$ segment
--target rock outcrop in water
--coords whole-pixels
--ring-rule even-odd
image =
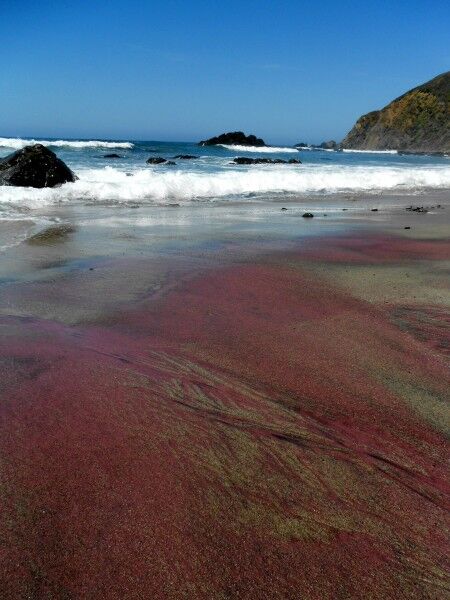
[[[258,138],[254,135],[246,136],[241,130],[236,132],[231,132],[225,133],[215,137],[199,142],[199,145],[203,146],[218,145],[222,144],[229,145],[254,146],[261,147],[266,145],[263,139]]]
[[[291,159],[287,161],[282,159],[259,158],[239,157],[235,157],[231,164],[245,165],[260,164],[301,164],[301,161],[297,159]]]
[[[325,141],[321,143],[318,147],[322,149],[331,150],[336,150],[338,147],[338,145],[336,141],[334,140],[328,140],[330,141]]]
[[[341,143],[344,148],[374,150],[397,149],[422,152],[450,152],[450,71],[449,71],[405,93],[382,109],[368,113],[359,118],[354,126]]]
[[[160,165],[158,164],[173,165],[177,164],[174,162],[161,157],[151,157],[146,160],[147,164],[153,164]]]
[[[0,160],[0,185],[41,188],[52,187],[68,182],[74,182],[77,178],[64,162],[56,156],[56,154],[41,144],[35,144],[24,148]]]
[[[175,159],[190,160],[199,158],[198,157],[198,156],[186,154],[180,154],[173,157]]]

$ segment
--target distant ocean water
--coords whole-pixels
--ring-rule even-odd
[[[36,140],[13,138],[0,138],[0,158],[31,143],[40,142],[54,150],[79,177],[78,181],[52,189],[0,187],[0,219],[23,218],[24,212],[66,203],[107,204],[111,205],[132,202],[151,205],[156,204],[207,202],[234,200],[253,201],[282,195],[292,197],[314,194],[333,194],[359,192],[376,193],[387,191],[402,192],[450,188],[450,159],[446,157],[405,156],[392,152],[369,152],[298,151],[291,147],[258,148],[225,146],[201,147],[194,143],[146,141],[53,140]],[[238,166],[229,162],[239,155],[255,157],[262,155],[266,158],[300,158],[302,165],[262,165]],[[146,164],[146,158],[159,156],[172,159],[177,154],[192,154],[199,157],[193,160],[174,159],[176,166]],[[122,158],[109,160],[104,155],[115,151]]]

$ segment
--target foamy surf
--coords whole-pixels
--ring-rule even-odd
[[[348,153],[352,153],[373,154],[398,154],[398,150],[393,149],[389,150],[373,150],[351,149],[345,149],[344,147],[343,152]]]
[[[303,146],[298,148],[299,151],[313,151],[338,152],[350,153],[365,154],[382,154],[391,155],[398,154],[398,150],[373,150],[351,149],[341,149],[337,150],[333,148],[322,148],[318,146]]]
[[[239,197],[244,202],[248,197],[284,193],[298,195],[315,193],[370,192],[450,188],[450,167],[441,165],[418,168],[354,166],[312,166],[293,167],[270,165],[241,171],[233,168],[213,173],[176,169],[164,172],[156,168],[137,169],[128,174],[123,170],[111,167],[100,169],[87,169],[78,171],[79,179],[74,183],[68,183],[58,188],[35,189],[31,188],[0,187],[0,206],[23,210],[38,209],[55,204],[80,202],[90,204],[140,202],[144,204],[157,204],[174,202],[187,203],[198,200],[209,200]]]
[[[6,138],[2,137],[0,140],[0,148],[10,148],[14,150],[19,150],[29,145],[38,144],[51,147],[68,148],[80,149],[85,148],[114,148],[131,149],[134,145],[130,142],[120,142],[96,140],[50,140],[34,139],[12,138]]]
[[[230,145],[220,144],[218,145],[225,148],[237,152],[241,152],[264,153],[298,153],[298,150],[296,148],[288,147],[283,147],[265,146],[261,147],[255,146],[250,146]]]

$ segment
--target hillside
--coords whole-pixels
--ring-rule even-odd
[[[375,150],[392,149],[399,149],[413,151],[437,151],[446,152],[450,151],[450,72],[447,72],[407,92],[380,110],[370,112],[360,117],[354,126],[341,143],[344,148]]]

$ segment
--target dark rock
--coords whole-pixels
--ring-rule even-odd
[[[107,154],[102,158],[113,158],[117,159],[122,157],[115,153],[109,153],[111,154]]]
[[[302,142],[295,145],[296,148],[305,148],[309,147],[307,143]]]
[[[404,229],[407,230],[411,229],[411,227],[409,226],[405,226]]]
[[[319,146],[319,148],[323,149],[336,150],[338,147],[338,145],[336,141],[332,140],[328,141],[326,141],[321,143]]]
[[[0,185],[18,186],[39,188],[52,187],[68,182],[74,182],[77,178],[64,162],[57,157],[56,154],[41,144],[35,144],[24,148],[0,160]]]
[[[303,218],[312,218],[315,216],[312,213],[308,212],[307,212],[302,215]]]
[[[216,145],[222,144],[229,145],[257,146],[259,147],[266,146],[265,141],[253,135],[246,136],[241,130],[236,132],[230,132],[219,135],[203,141],[199,142],[199,145],[203,146]]]
[[[247,165],[258,164],[301,164],[301,161],[297,159],[291,159],[288,161],[281,159],[259,158],[239,157],[235,157],[231,164]]]
[[[177,164],[173,161],[166,161],[166,163],[165,164],[169,166],[172,166]]]
[[[175,156],[172,158],[177,159],[188,160],[200,158],[198,156],[186,154],[187,155],[185,155],[180,154]]]
[[[245,165],[258,164],[264,164],[269,160],[267,159],[255,159],[247,157],[238,157],[234,158],[231,164]]]
[[[165,159],[161,157],[151,157],[146,160],[147,164],[162,164],[167,163],[167,159]]]
[[[378,212],[378,209],[377,208],[373,208],[372,210],[371,208],[371,212]]]
[[[281,210],[282,211],[286,211],[289,210],[285,207],[282,207]]]
[[[409,206],[411,207],[407,207],[406,210],[409,211],[420,213],[427,213],[428,211],[428,209],[423,207],[424,206],[415,206],[417,207]]]

